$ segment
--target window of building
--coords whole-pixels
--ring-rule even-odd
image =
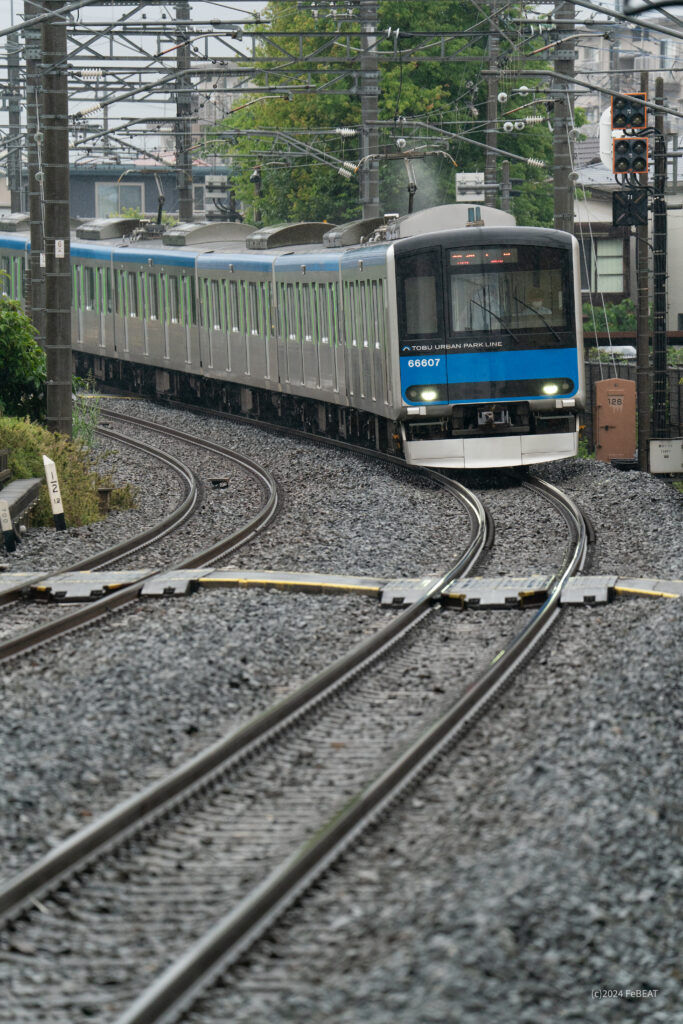
[[[99,182],[95,184],[95,194],[96,214],[97,218],[105,218],[114,215],[119,215],[125,210],[144,210],[144,187],[142,183],[137,184],[123,181],[124,182]]]
[[[596,255],[592,278],[592,290],[599,292],[623,292],[623,244],[621,239],[597,239],[596,244]]]
[[[622,239],[596,239],[592,244],[587,240],[582,243],[581,268],[581,286],[583,291],[617,293],[622,293],[624,289],[624,267],[623,244]]]

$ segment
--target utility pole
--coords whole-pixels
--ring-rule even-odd
[[[50,429],[70,436],[72,431],[71,278],[70,247],[68,84],[67,79],[67,36],[65,15],[54,14],[42,24],[43,75],[43,112],[44,156],[42,164],[44,199],[45,283],[45,333],[47,364],[47,424]],[[43,0],[46,13],[56,12],[62,5],[61,0]]]
[[[649,450],[651,414],[650,403],[651,375],[650,371],[649,330],[649,283],[648,250],[648,226],[647,222],[636,227],[636,261],[637,298],[636,345],[637,407],[638,421],[637,431],[638,439],[638,463],[640,471],[647,472],[649,468]],[[640,91],[648,95],[649,80],[647,72],[641,72],[640,81]]]
[[[568,92],[569,84],[563,86],[558,82],[554,99],[553,136],[554,197],[554,229],[574,233],[574,190],[569,176],[572,170],[571,157],[571,144],[569,132],[573,125],[573,96]],[[572,34],[575,11],[575,4],[561,0],[555,3],[554,16],[560,23],[557,33],[560,40],[555,51],[554,66],[555,72],[573,78],[575,70],[573,41],[568,44],[563,43],[563,37]],[[571,45],[572,49],[564,49],[564,45]]]
[[[190,6],[187,1],[175,5],[176,20],[180,25],[177,35],[178,42],[176,64],[178,72],[176,84],[176,102],[177,124],[175,136],[176,142],[176,160],[178,191],[178,210],[180,222],[185,223],[193,222],[193,199],[191,114],[192,116],[191,86],[189,70],[191,61],[189,32]]]
[[[654,366],[653,383],[653,434],[655,438],[667,438],[667,408],[666,404],[667,380],[666,281],[667,269],[667,212],[665,196],[666,178],[666,142],[664,134],[664,116],[658,112],[655,116],[653,221],[653,362]],[[664,105],[664,83],[662,78],[657,78],[655,84],[655,98],[657,105]]]
[[[9,96],[8,100],[8,122],[9,126],[8,143],[7,177],[11,198],[11,213],[18,213],[22,211],[22,156],[20,78],[20,57],[21,45],[18,33],[11,33],[7,38],[6,50],[7,56]]]
[[[41,107],[42,85],[41,79],[42,57],[42,28],[38,25],[23,29],[25,57],[28,189],[28,204],[30,227],[30,253],[27,298],[27,308],[36,332],[36,341],[45,349],[45,290],[42,185],[39,178],[42,148],[42,112]],[[27,20],[44,13],[42,0],[25,0],[24,11]]]
[[[498,95],[499,89],[498,60],[500,44],[498,26],[497,0],[491,0],[489,20],[490,24],[488,39],[488,65],[489,69],[486,114],[485,140],[486,148],[485,155],[484,188],[485,202],[487,206],[494,206],[497,193],[497,166],[495,148],[497,144]]]
[[[501,210],[507,212],[511,212],[511,193],[510,170],[510,160],[503,160],[501,167]]]
[[[378,119],[379,75],[377,48],[377,0],[361,0],[360,5],[361,46],[360,61],[361,133],[361,162],[359,174],[360,196],[362,207],[362,218],[367,219],[380,217],[379,178],[379,161],[364,159],[378,152],[379,137],[376,123]]]

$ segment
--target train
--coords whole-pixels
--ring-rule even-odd
[[[441,469],[479,469],[528,465],[575,456],[585,394],[578,243],[572,235],[551,229],[517,226],[510,213],[460,202],[401,216],[391,215],[337,226],[319,221],[257,228],[240,222],[192,223],[166,229],[125,218],[96,219],[76,226],[69,244],[73,283],[72,340],[75,373],[141,393],[191,402],[249,417],[275,421],[400,455],[408,464]],[[15,214],[0,218],[0,280],[3,292],[23,299],[30,246],[27,219]]]

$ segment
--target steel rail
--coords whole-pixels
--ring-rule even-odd
[[[196,479],[190,470],[171,455],[141,442],[97,427],[97,433],[116,441],[141,450],[167,465],[180,477],[184,485],[184,496],[182,501],[165,517],[158,523],[126,540],[103,550],[99,553],[55,571],[43,573],[30,581],[31,586],[59,573],[71,573],[108,565],[122,557],[150,544],[164,536],[187,518],[194,508],[198,497]],[[27,584],[23,583],[0,594],[0,606],[15,600],[26,591]]]
[[[433,603],[447,586],[474,565],[486,546],[488,518],[479,500],[458,483],[446,481],[464,503],[470,517],[471,531],[467,548],[455,564],[414,603],[371,637],[358,644],[291,694],[248,722],[240,729],[214,743],[164,778],[150,785],[67,839],[0,889],[0,922],[17,916],[45,893],[110,849],[204,787],[209,786],[217,775],[221,775],[316,706],[378,657],[432,610]]]
[[[370,784],[349,801],[344,808],[259,885],[234,909],[222,918],[181,957],[157,978],[147,990],[117,1019],[116,1024],[173,1024],[211,983],[231,964],[307,889],[313,884],[334,860],[425,772],[490,705],[548,631],[560,613],[561,592],[568,579],[583,568],[588,554],[587,533],[581,512],[571,500],[551,484],[543,484],[543,489],[553,501],[562,504],[567,519],[572,525],[572,546],[564,570],[556,579],[546,602],[506,648],[498,653],[462,696],[395,761]]]
[[[131,422],[212,451],[237,463],[257,477],[267,498],[257,513],[243,526],[215,544],[180,561],[163,572],[171,572],[209,564],[220,556],[241,546],[268,525],[276,513],[279,503],[277,485],[271,474],[245,456],[194,436],[163,428],[158,425],[108,412],[110,416]],[[65,615],[54,621],[10,639],[0,644],[0,662],[89,623],[107,613],[118,609],[137,599],[146,581],[159,574],[159,570],[155,569],[141,574],[135,582],[84,607]]]

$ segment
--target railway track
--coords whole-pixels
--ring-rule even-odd
[[[108,411],[108,417],[179,440],[220,456],[240,467],[257,481],[263,493],[263,502],[258,512],[241,526],[210,546],[194,552],[170,567],[170,571],[211,564],[251,540],[271,522],[278,509],[277,485],[271,474],[244,455],[209,441],[152,423]],[[182,526],[194,512],[198,498],[198,482],[194,474],[177,459],[145,444],[100,427],[101,435],[130,444],[160,459],[177,472],[185,482],[186,494],[179,506],[163,521],[146,531],[92,557],[83,560],[61,571],[79,571],[112,565],[133,552],[141,550],[165,537]],[[141,574],[135,582],[74,611],[0,643],[0,662],[20,654],[130,604],[138,598],[145,581],[157,573],[157,568]],[[8,600],[18,598],[21,587],[15,592],[8,592]]]
[[[562,501],[562,497],[546,485],[531,483],[562,507],[573,531],[573,541],[553,595],[514,641],[492,658],[490,664],[445,713],[396,760],[385,756],[385,769],[364,787],[359,783],[372,777],[379,739],[368,742],[363,763],[359,768],[357,744],[351,758],[358,771],[345,781],[350,799],[344,810],[332,818],[303,849],[291,851],[298,829],[291,829],[287,841],[269,838],[256,862],[271,872],[245,901],[241,902],[204,937],[119,1019],[123,1023],[174,1019],[182,1006],[262,931],[273,917],[319,874],[347,843],[409,785],[470,722],[505,683],[528,650],[550,626],[558,612],[557,603],[563,581],[584,562],[586,545],[580,514]],[[119,843],[126,834],[135,849],[141,840],[133,838],[142,825],[157,833],[149,814],[177,817],[189,801],[226,785],[217,778],[220,773],[240,771],[240,764],[259,764],[255,757],[271,737],[275,742],[324,701],[327,708],[340,699],[344,713],[352,691],[357,723],[371,720],[373,704],[381,707],[387,686],[348,689],[362,666],[374,665],[407,630],[428,634],[428,621],[436,612],[433,602],[442,588],[477,559],[486,541],[485,516],[472,506],[473,534],[469,552],[419,602],[397,617],[383,632],[313,679],[299,691],[162,782],[121,807],[62,846],[3,890],[0,903],[3,914],[13,916],[28,904],[38,901],[66,875],[83,869],[90,858]],[[247,796],[253,784],[248,770],[241,782],[228,775],[229,806],[221,809],[222,815],[235,822],[235,786],[244,785],[242,805],[236,801],[246,835],[254,831]],[[418,679],[415,689],[399,693],[403,708],[392,707],[392,718],[400,727],[413,712],[424,687]],[[295,740],[289,764],[306,766],[306,753],[325,745],[325,740]],[[323,723],[320,727],[344,738],[328,741],[337,763],[347,755],[347,729]],[[245,865],[255,859],[247,844],[244,861],[232,861],[219,875],[236,875],[239,884],[232,899],[245,883]],[[283,814],[291,824],[302,819],[314,828],[316,817],[286,802],[272,817]],[[330,810],[331,791],[335,791],[333,771],[320,773],[328,797],[317,796],[314,802]],[[112,909],[129,904],[103,891],[101,879],[95,883],[96,899]],[[163,839],[151,856],[153,875],[163,861],[167,872],[169,852]],[[172,861],[178,857],[178,839],[166,839]],[[297,776],[290,787],[293,792],[309,792]],[[117,858],[104,870],[115,875],[122,870]],[[393,733],[384,743],[394,751],[399,738]],[[281,769],[275,768],[275,786],[281,786]],[[123,868],[127,884],[135,867]],[[177,884],[177,874],[171,870],[170,890]],[[145,886],[137,873],[136,891]],[[187,838],[188,822],[179,831]],[[163,873],[162,891],[170,878]],[[215,851],[213,839],[206,846]],[[281,857],[285,864],[273,865]]]

